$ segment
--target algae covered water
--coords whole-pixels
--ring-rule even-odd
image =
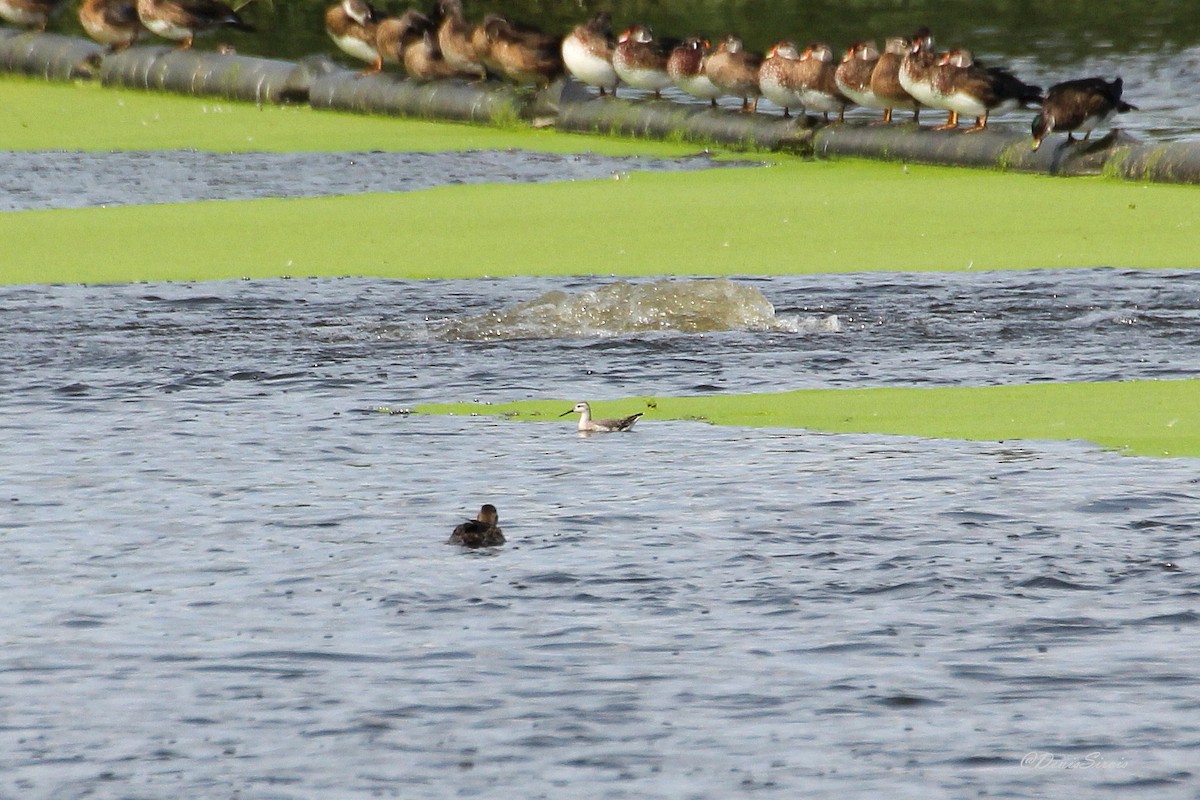
[[[1195,461],[1124,458],[1081,443],[975,443],[727,428],[646,418],[629,434],[578,438],[572,425],[378,413],[379,407],[430,401],[548,397],[595,400],[626,395],[854,385],[908,385],[1195,375],[1200,279],[1188,273],[1085,270],[1039,273],[828,276],[657,283],[593,278],[415,282],[350,279],[0,288],[0,546],[3,550],[0,674],[0,797],[466,797],[625,798],[1030,796],[1195,797],[1198,487]],[[443,544],[451,528],[485,502],[497,504],[509,545],[474,553]],[[573,318],[596,295],[608,299],[606,320]],[[758,309],[753,320],[720,313],[721,299]],[[703,329],[686,329],[688,303],[706,310]],[[517,336],[472,327],[511,321]],[[647,329],[637,319],[680,320]]]

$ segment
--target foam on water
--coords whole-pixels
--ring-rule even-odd
[[[841,328],[836,315],[778,317],[772,304],[758,288],[726,279],[696,280],[666,280],[639,283],[620,281],[578,292],[552,290],[535,298],[494,311],[434,322],[429,327],[436,337],[451,341],[481,341],[532,338],[538,339],[608,337],[651,331],[672,331],[688,333],[727,331],[837,332]]]

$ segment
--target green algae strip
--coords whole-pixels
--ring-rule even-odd
[[[6,243],[0,283],[111,282],[350,275],[401,278],[467,278],[485,276],[595,274],[623,276],[777,274],[890,270],[977,270],[1064,267],[1188,268],[1196,266],[1200,227],[1200,190],[1183,186],[1137,184],[1099,179],[1071,179],[858,161],[830,163],[789,159],[767,167],[725,168],[685,173],[630,173],[619,179],[536,185],[453,186],[408,193],[0,213],[0,239]]]
[[[1084,440],[1127,455],[1200,457],[1200,379],[1182,380],[1042,384],[978,387],[892,388],[805,390],[769,394],[636,398],[591,403],[595,417],[616,417],[644,411],[640,427],[662,420],[691,420],[720,425],[806,429],[834,433],[869,433],[980,441],[1031,440]],[[581,397],[491,404],[469,403],[417,405],[411,410],[419,414],[496,415],[523,421],[556,421],[569,430],[578,416],[558,417]]]
[[[190,149],[218,152],[296,152],[493,150],[518,149],[565,153],[589,151],[607,155],[677,156],[696,152],[697,146],[600,136],[570,136],[521,124],[506,128],[315,110],[307,106],[276,106],[101,86],[92,82],[56,83],[10,75],[0,75],[0,148],[8,150],[157,150]]]

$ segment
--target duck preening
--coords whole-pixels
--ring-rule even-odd
[[[1088,139],[1093,129],[1110,121],[1115,114],[1136,110],[1138,108],[1122,100],[1123,80],[1119,77],[1109,83],[1099,76],[1063,82],[1052,86],[1047,92],[1040,111],[1035,117],[1032,124],[1033,149],[1037,150],[1046,136],[1055,131],[1067,131],[1067,142],[1074,141],[1073,132],[1084,131],[1084,140]]]
[[[473,31],[472,40],[481,63],[490,71],[518,85],[532,85],[541,89],[564,73],[560,38],[518,23],[496,14],[490,14]]]
[[[498,513],[496,507],[491,504],[484,504],[478,513],[476,519],[467,521],[455,527],[447,543],[473,548],[501,546],[506,541],[501,529],[498,525]]]
[[[382,70],[383,60],[377,48],[377,35],[378,27],[385,17],[384,13],[364,0],[342,0],[342,2],[328,8],[325,15],[325,28],[328,35],[343,52],[369,65],[360,75],[376,73]]]

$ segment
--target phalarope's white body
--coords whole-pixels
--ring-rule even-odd
[[[587,402],[580,402],[559,416],[565,416],[572,413],[577,413],[581,415],[578,425],[579,432],[613,432],[629,430],[643,414],[640,412],[624,418],[616,419],[592,419],[590,407]]]

